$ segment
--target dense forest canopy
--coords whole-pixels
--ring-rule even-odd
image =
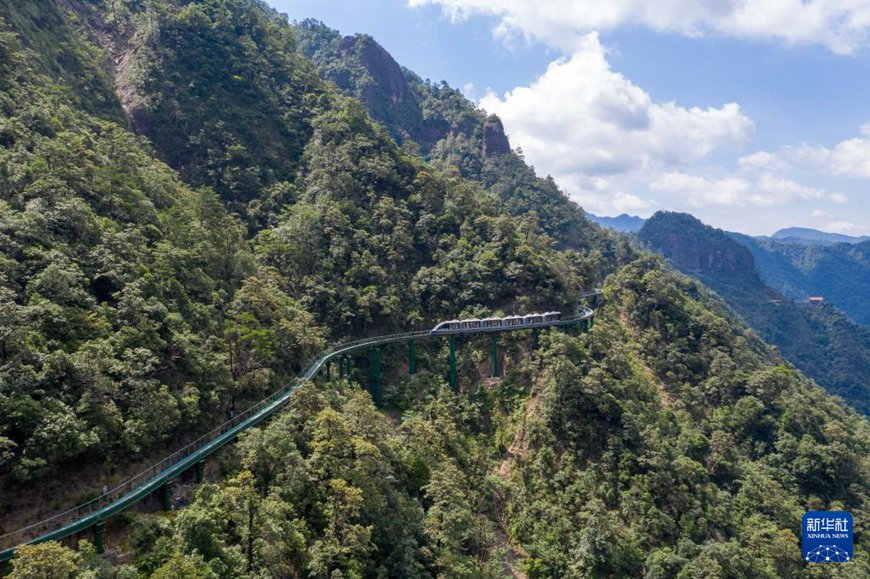
[[[451,87],[429,83],[400,68],[413,114],[375,115],[364,97],[382,53],[367,36],[346,41],[310,23],[305,33],[257,0],[0,0],[0,188],[0,533],[98,494],[103,482],[121,480],[279,386],[327,343],[401,329],[426,328],[441,318],[574,308],[582,289],[604,284],[605,298],[591,333],[544,331],[535,347],[523,333],[501,339],[503,379],[488,377],[489,340],[470,338],[460,342],[458,393],[445,384],[446,344],[422,347],[419,374],[408,377],[403,350],[384,351],[384,409],[376,409],[366,391],[364,359],[349,381],[305,385],[275,420],[245,433],[210,463],[208,482],[195,488],[178,482],[178,509],[169,516],[144,509],[120,516],[109,560],[83,540],[77,552],[53,543],[20,549],[11,577],[500,577],[512,572],[530,577],[728,577],[827,576],[827,568],[803,564],[797,541],[804,510],[844,508],[867,520],[868,423],[792,368],[704,287],[670,270],[663,261],[592,225],[551,179],[540,179],[499,136],[500,122],[478,111]],[[859,528],[854,559],[841,576],[868,576],[868,541]],[[349,77],[348,87],[332,85],[329,68]],[[418,109],[423,122],[398,131]],[[350,65],[333,60],[348,53],[359,58]]]

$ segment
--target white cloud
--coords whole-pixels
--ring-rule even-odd
[[[740,178],[711,179],[677,172],[671,172],[662,176],[650,184],[651,190],[682,195],[684,202],[688,205],[696,208],[711,205],[744,206],[746,194],[750,186],[749,182]]]
[[[438,5],[452,18],[459,20],[477,14],[499,18],[495,31],[499,36],[508,37],[519,34],[572,53],[583,33],[595,30],[608,30],[623,25],[641,25],[657,31],[693,36],[717,35],[751,39],[776,40],[786,44],[820,44],[837,53],[847,54],[867,45],[870,28],[870,0],[658,0],[654,2],[646,0],[408,0],[409,6]]]
[[[741,158],[739,162],[742,168],[761,168],[761,162],[755,163],[757,155],[769,155],[768,161],[771,167],[777,164],[784,166],[791,164],[806,166],[817,166],[834,175],[870,179],[870,138],[857,137],[838,142],[832,147],[805,144],[782,147],[776,155],[761,152]],[[867,130],[868,124],[861,128],[862,132]]]
[[[610,67],[596,33],[586,35],[572,57],[558,59],[530,86],[518,87],[501,97],[490,93],[479,102],[483,108],[500,116],[514,145],[522,148],[528,161],[544,173],[550,173],[571,192],[570,183],[582,176],[621,175],[677,166],[699,160],[715,149],[743,142],[753,131],[753,123],[734,102],[718,108],[684,108],[672,102],[654,103],[646,92]]]
[[[780,171],[789,168],[789,163],[777,155],[764,151],[758,151],[758,152],[739,158],[738,163],[742,170],[769,170]]]
[[[821,210],[814,210],[811,215],[815,218],[819,219],[828,218],[831,216],[828,212]]]
[[[833,233],[839,233],[844,234],[849,233],[855,230],[856,226],[852,223],[847,221],[834,221],[827,224],[824,228],[825,231]]]
[[[839,142],[830,152],[829,165],[834,174],[864,178],[870,178],[870,139],[858,138],[855,138]]]
[[[651,183],[650,187],[653,191],[682,195],[685,205],[697,208],[713,205],[736,207],[757,207],[766,208],[786,205],[797,201],[816,200],[825,200],[842,203],[847,201],[846,197],[838,193],[829,193],[822,189],[807,187],[788,179],[766,173],[753,182],[740,178],[709,179],[704,177],[671,171]]]
[[[569,196],[586,210],[601,215],[613,215],[623,213],[650,213],[650,209],[656,206],[656,201],[652,199],[645,199],[632,192],[627,192],[621,178],[614,181],[604,177],[588,177],[581,175],[573,175],[560,182],[560,186],[569,192]]]

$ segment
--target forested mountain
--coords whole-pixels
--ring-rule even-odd
[[[494,115],[488,116],[456,90],[445,83],[433,83],[402,67],[370,37],[362,34],[346,37],[317,21],[307,20],[294,26],[299,39],[300,50],[317,68],[318,72],[348,94],[359,99],[373,118],[383,124],[390,134],[411,151],[419,150],[430,165],[449,175],[456,174],[481,184],[500,199],[509,213],[537,219],[542,229],[562,245],[575,248],[595,234],[582,210],[562,193],[551,178],[539,178],[525,163],[520,153],[512,150],[501,121]]]
[[[845,313],[857,323],[870,327],[870,309],[867,305],[870,300],[870,240],[858,243],[812,244],[789,243],[766,238],[751,237],[738,234],[729,235],[751,251],[760,275],[765,282],[796,301],[805,301],[811,296],[819,296]]]
[[[688,214],[659,212],[649,219],[639,233],[639,238],[653,249],[661,253],[682,271],[697,278],[716,291],[764,339],[780,348],[785,358],[831,392],[842,396],[854,407],[866,415],[870,410],[870,331],[853,323],[835,308],[829,304],[810,305],[805,298],[797,303],[764,283],[755,264],[753,252],[731,238],[737,236],[705,225]],[[838,282],[844,285],[852,282],[859,293],[862,283],[860,279],[839,272]],[[744,236],[738,236],[742,244],[763,243]]]
[[[130,511],[109,524],[110,558],[99,558],[83,540],[80,554],[54,543],[18,550],[11,577],[389,577],[826,576],[826,568],[802,563],[798,541],[801,514],[808,509],[844,508],[866,521],[870,486],[868,422],[795,371],[699,284],[671,270],[660,260],[590,223],[549,179],[539,179],[510,146],[499,121],[478,111],[449,86],[427,83],[402,69],[403,86],[371,38],[342,39],[309,22],[305,33],[257,0],[3,0],[0,38],[0,474],[0,534],[89,498],[282,384],[326,343],[394,330],[429,327],[440,318],[575,308],[581,289],[605,285],[605,299],[590,333],[543,331],[537,350],[523,334],[502,337],[504,379],[488,379],[488,340],[468,338],[460,344],[459,393],[446,386],[444,343],[420,349],[420,373],[408,378],[403,351],[384,351],[385,407],[377,410],[365,390],[366,360],[356,360],[353,380],[304,386],[280,417],[247,432],[209,464],[206,485],[175,485],[176,513]],[[407,90],[414,105],[376,114],[383,78]],[[855,561],[841,571],[856,578],[870,574],[868,538],[858,530]],[[356,55],[350,64],[334,61],[329,54]]]

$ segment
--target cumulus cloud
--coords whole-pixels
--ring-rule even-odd
[[[829,151],[829,165],[834,174],[864,178],[870,178],[870,139],[862,138],[853,138],[839,143]]]
[[[746,180],[738,178],[713,179],[677,172],[670,172],[651,183],[651,189],[655,191],[679,194],[684,196],[684,200],[689,206],[700,207],[711,205],[743,206],[746,193],[751,185]]]
[[[502,36],[521,35],[573,53],[580,34],[594,30],[608,30],[623,25],[641,25],[660,32],[676,33],[692,37],[714,35],[763,40],[775,40],[788,44],[820,44],[839,54],[851,53],[867,44],[870,27],[870,0],[660,0],[653,2],[646,0],[497,0],[407,0],[410,6],[437,5],[453,19],[463,19],[476,14],[499,18],[495,31]]]
[[[527,159],[544,173],[549,173],[565,184],[581,176],[606,176],[671,167],[699,160],[715,149],[743,142],[753,131],[753,122],[741,112],[739,105],[728,103],[719,108],[685,108],[672,102],[655,103],[645,91],[611,68],[606,58],[606,52],[595,33],[587,34],[572,56],[551,62],[545,73],[529,86],[518,87],[500,97],[491,93],[480,100],[481,107],[500,116],[508,130],[512,143],[521,147]]]
[[[743,157],[738,161],[742,169],[783,169],[792,165],[813,166],[820,168],[834,175],[861,178],[870,178],[870,138],[858,137],[837,142],[833,147],[805,144],[783,147],[775,154],[762,151]],[[861,129],[865,133],[868,127],[864,125]]]
[[[856,225],[848,221],[840,220],[842,221],[834,221],[827,224],[824,228],[827,232],[835,233],[848,234],[856,229]]]
[[[764,151],[758,151],[758,152],[739,158],[738,163],[741,169],[748,170],[772,170],[779,171],[787,169],[790,164],[778,155]]]
[[[657,203],[654,199],[644,198],[631,191],[631,184],[620,178],[612,179],[605,177],[588,177],[584,175],[571,175],[560,181],[560,187],[569,192],[572,199],[580,204],[585,209],[593,213],[604,215],[627,213],[650,213]]]
[[[740,178],[709,179],[704,177],[677,172],[665,174],[651,183],[650,187],[654,191],[681,195],[687,205],[697,208],[715,205],[738,207],[760,207],[765,208],[784,205],[798,201],[815,200],[825,200],[841,203],[848,202],[844,195],[837,193],[829,193],[822,189],[807,187],[788,179],[770,174],[765,174],[753,182]]]

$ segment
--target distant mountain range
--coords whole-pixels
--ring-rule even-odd
[[[838,243],[857,243],[870,241],[870,236],[851,236],[842,234],[825,232],[809,228],[791,227],[778,230],[771,237],[777,240],[788,243],[832,245]]]
[[[810,228],[796,227],[791,227],[778,230],[769,238],[785,243],[791,243],[807,245],[831,245],[839,243],[847,243],[852,244],[870,241],[870,236],[852,236],[836,233],[830,233]],[[588,219],[600,225],[621,232],[629,232],[636,233],[642,228],[646,220],[636,215],[629,215],[624,213],[614,217],[608,216],[600,216],[587,212]],[[767,238],[766,236],[757,236],[761,239]]]
[[[788,260],[781,251],[790,248],[798,259],[812,248],[734,234],[710,227],[688,214],[659,212],[645,222],[637,237],[649,247],[662,254],[679,269],[710,287],[757,332],[767,341],[777,346],[788,360],[831,392],[840,395],[861,412],[870,415],[870,330],[857,324],[826,302],[810,306],[805,297],[796,301],[766,283],[757,266],[761,263],[784,272],[788,270],[781,262]],[[841,260],[834,262],[845,269],[835,273],[827,266],[815,270],[824,272],[818,280],[827,279],[828,287],[852,285],[865,292],[869,279],[866,259],[848,269]],[[831,263],[829,249],[859,247],[839,244],[831,247],[815,246],[818,263]],[[856,284],[855,277],[862,277],[865,282]],[[757,262],[755,253],[762,257]]]
[[[616,217],[598,216],[587,212],[587,217],[592,221],[602,226],[621,232],[629,232],[634,233],[638,231],[643,227],[645,220],[638,216],[631,216],[627,214],[622,214]]]
[[[750,251],[754,260],[754,267],[764,283],[793,300],[806,301],[810,296],[820,297],[837,307],[854,321],[870,328],[870,309],[866,305],[870,299],[870,236],[859,237],[825,232],[809,228],[792,227],[782,229],[769,236],[752,236],[731,232],[722,232]],[[616,217],[604,217],[587,213],[589,219],[601,225],[623,233],[639,233],[647,220],[640,217],[623,214]]]
[[[859,324],[870,327],[870,309],[867,305],[870,294],[870,241],[854,243],[814,244],[798,243],[763,237],[752,237],[735,233],[727,233],[731,238],[745,247],[752,253],[756,267],[765,283],[775,288],[788,297],[800,301],[805,301],[811,296],[817,296],[834,305]]]

